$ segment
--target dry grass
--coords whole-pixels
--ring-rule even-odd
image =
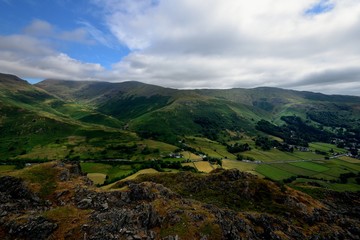
[[[41,146],[36,146],[28,153],[20,156],[17,158],[30,159],[36,159],[36,158],[53,160],[60,159],[64,158],[68,153],[69,151],[66,146],[62,146],[54,144],[53,145]]]
[[[198,170],[202,172],[208,173],[212,171],[216,168],[216,165],[212,166],[209,162],[205,161],[202,161],[198,162],[194,162],[195,165]]]
[[[0,173],[7,173],[15,170],[15,166],[13,165],[0,165]]]
[[[83,234],[81,231],[81,226],[86,223],[90,213],[90,210],[81,210],[73,206],[66,206],[62,207],[59,207],[48,211],[43,213],[44,217],[51,219],[57,222],[58,227],[54,233],[54,239],[69,239],[65,236],[69,235],[67,233],[71,232],[71,239],[80,239],[84,238]]]
[[[143,169],[132,175],[128,176],[128,177],[121,180],[122,181],[132,180],[136,178],[140,175],[143,174],[147,174],[158,173],[158,171],[154,169],[150,168],[148,169]]]
[[[223,160],[222,163],[223,168],[226,169],[237,169],[241,171],[255,171],[257,164],[252,163],[248,163],[240,161],[230,160]]]
[[[151,169],[143,169],[134,174],[129,176],[125,178],[115,182],[102,187],[101,188],[105,190],[108,190],[112,188],[118,184],[120,182],[136,179],[139,175],[143,174],[147,174],[158,173],[158,171],[154,169],[150,168]]]
[[[141,143],[149,147],[149,148],[156,149],[160,149],[161,151],[168,152],[172,152],[176,150],[177,148],[176,146],[161,142],[152,140],[150,140],[147,139],[140,142],[138,143]]]
[[[198,161],[203,159],[199,156],[188,151],[184,151],[180,153],[185,157],[183,158],[187,159],[195,161]]]
[[[88,173],[87,176],[90,180],[92,180],[94,184],[102,184],[104,183],[106,178],[106,174],[100,173]]]
[[[338,158],[340,159],[347,162],[352,163],[356,163],[354,164],[360,163],[360,160],[358,159],[353,158],[345,156]]]

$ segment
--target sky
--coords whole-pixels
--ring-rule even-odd
[[[115,82],[136,81],[168,87],[184,89],[203,88],[248,88],[267,86],[335,94],[360,95],[360,0],[147,0],[0,0],[0,72],[13,74],[33,82],[49,78],[79,80],[94,80]]]

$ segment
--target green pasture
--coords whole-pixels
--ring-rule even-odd
[[[317,163],[311,162],[298,162],[294,163],[290,163],[291,165],[302,168],[309,170],[311,170],[317,172],[323,172],[329,170],[329,168],[324,165],[321,165]]]
[[[310,149],[317,150],[321,151],[328,152],[332,149],[336,152],[340,153],[344,153],[348,152],[344,149],[336,147],[336,145],[332,144],[316,142],[309,144]]]
[[[3,173],[9,172],[15,170],[16,166],[14,165],[0,165],[0,174]]]
[[[107,175],[110,181],[113,179],[128,175],[129,174],[133,172],[133,169],[131,165],[113,165],[101,163],[87,163],[85,162],[80,164],[83,172],[90,173],[98,173]]]
[[[294,183],[294,184],[299,183],[306,183],[313,182],[318,183],[321,187],[332,190],[337,191],[343,192],[346,191],[360,191],[360,185],[353,183],[342,184],[340,183],[330,183],[325,181],[319,180],[310,179],[298,178]]]
[[[205,138],[195,137],[187,137],[186,140],[186,144],[199,151],[203,152],[210,157],[219,158],[223,159],[224,158],[232,159],[236,159],[236,156],[232,154],[227,151],[226,147],[217,142]]]
[[[291,173],[280,169],[268,164],[263,164],[256,167],[256,172],[258,172],[263,175],[273,180],[278,181],[294,176],[295,175]]]

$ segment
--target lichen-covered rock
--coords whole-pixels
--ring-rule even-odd
[[[276,184],[236,170],[217,170],[208,175],[188,173],[154,175],[122,183],[123,190],[105,191],[88,185],[85,177],[81,174],[76,176],[80,171],[77,164],[72,171],[70,164],[49,164],[55,175],[53,179],[57,181],[52,192],[41,198],[31,190],[38,191],[31,182],[25,182],[18,178],[8,176],[0,178],[0,239],[85,239],[89,240],[102,239],[106,240],[111,239],[147,240],[164,239],[238,240],[243,239],[359,239],[360,233],[359,206],[359,193],[338,193],[330,192],[324,193],[325,199],[319,201],[305,194],[289,188],[282,189]]]
[[[30,216],[24,223],[23,219],[22,221],[18,221],[14,220],[9,222],[4,225],[8,230],[8,232],[12,237],[17,238],[39,240],[46,239],[54,232],[57,227],[57,224],[43,217],[39,216],[34,216],[36,217]]]

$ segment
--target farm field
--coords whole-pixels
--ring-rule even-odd
[[[233,169],[233,168],[237,169],[241,171],[255,171],[255,169],[257,166],[257,164],[244,162],[235,160],[223,160],[222,163],[222,167],[225,169]]]
[[[285,163],[283,164],[272,164],[271,166],[282,170],[285,171],[290,172],[290,173],[298,175],[313,176],[319,173],[317,172],[312,170],[306,169],[292,165],[292,164]]]
[[[358,159],[353,158],[345,156],[344,156],[337,158],[343,161],[356,164],[360,164],[360,160]]]
[[[290,163],[291,165],[313,171],[318,172],[323,172],[329,170],[329,168],[323,165],[317,164],[319,163],[307,162],[298,162],[294,163]]]
[[[110,181],[117,178],[130,174],[133,170],[131,165],[117,165],[113,166],[109,164],[99,163],[80,163],[82,170],[83,171],[87,173],[95,173],[107,175]]]
[[[87,176],[90,180],[92,180],[94,184],[98,184],[100,185],[104,183],[106,179],[106,174],[98,173],[88,173]]]
[[[324,156],[317,154],[313,152],[303,152],[299,151],[289,152],[283,152],[279,150],[275,149],[271,149],[270,151],[264,151],[257,149],[253,149],[250,151],[248,151],[241,153],[241,155],[251,157],[255,159],[255,160],[259,160],[264,162],[283,161],[304,160],[317,160],[324,159]]]
[[[16,166],[14,165],[0,165],[0,174],[3,173],[9,172],[15,170]]]
[[[330,183],[320,180],[310,179],[298,178],[297,180],[292,183],[295,185],[299,183],[303,183],[314,182],[319,184],[320,186],[331,190],[343,192],[346,191],[360,191],[360,185],[353,183],[342,184],[338,183]]]
[[[253,150],[242,153],[242,155],[251,157],[255,159],[256,160],[265,161],[263,162],[279,161],[296,160],[300,160],[301,158],[291,153],[288,153],[280,151],[276,149],[272,149],[269,151],[263,151],[256,149],[251,149]]]
[[[238,161],[230,160],[223,160],[223,168],[228,169],[235,168],[242,171],[251,172],[257,175],[264,176],[276,181],[281,181],[292,177],[301,176],[305,176],[310,178],[298,178],[293,182],[314,182],[321,181],[322,185],[326,188],[338,191],[338,190],[345,191],[344,189],[351,191],[356,191],[360,188],[354,179],[350,179],[348,183],[344,184],[340,183],[334,183],[325,182],[324,180],[338,181],[341,174],[352,172],[356,174],[360,172],[358,170],[360,165],[355,163],[349,163],[349,162],[337,159],[327,160],[316,162],[306,162],[272,163],[267,163],[257,164]]]
[[[219,143],[210,140],[205,138],[193,137],[187,137],[186,140],[186,144],[199,151],[203,152],[207,155],[211,157],[217,158],[221,158],[236,159],[236,156],[228,152],[225,146],[224,146]]]
[[[241,171],[250,173],[254,175],[256,175],[261,178],[265,178],[263,177],[265,176],[256,171],[255,170],[258,165],[253,163],[249,163],[235,160],[223,160],[222,163],[222,167],[225,169],[237,169]]]
[[[208,173],[214,170],[215,168],[216,170],[217,165],[212,165],[207,161],[201,161],[197,162],[194,162],[195,167],[200,171],[203,172]]]
[[[188,159],[194,161],[198,161],[203,159],[199,156],[195,154],[188,151],[184,151],[180,153],[182,154],[184,159]]]
[[[139,176],[139,175],[144,174],[148,174],[157,173],[159,172],[154,169],[150,169],[152,168],[148,169],[143,169],[125,178],[115,182],[101,187],[101,188],[106,190],[110,189],[118,183],[124,181],[132,180]]]
[[[176,150],[177,148],[177,147],[166,143],[157,141],[151,140],[146,139],[138,142],[139,144],[143,144],[152,149],[159,149],[164,153],[170,153]]]
[[[341,153],[346,153],[346,150],[341,148],[335,147],[337,146],[333,144],[323,143],[316,142],[314,143],[309,143],[309,145],[310,149],[317,150],[321,151],[328,152],[332,149],[336,152]]]
[[[263,175],[273,180],[279,181],[296,175],[289,172],[288,172],[272,166],[272,165],[263,164],[256,167],[256,172],[258,172]]]
[[[349,162],[338,159],[333,159],[335,160],[331,160],[330,162],[336,165],[340,165],[345,167],[352,171],[360,171],[360,164],[358,163],[349,163]]]
[[[143,169],[134,174],[131,175],[121,180],[121,181],[125,181],[134,179],[140,175],[143,174],[147,174],[158,173],[158,171],[154,169],[150,168],[148,169]]]

